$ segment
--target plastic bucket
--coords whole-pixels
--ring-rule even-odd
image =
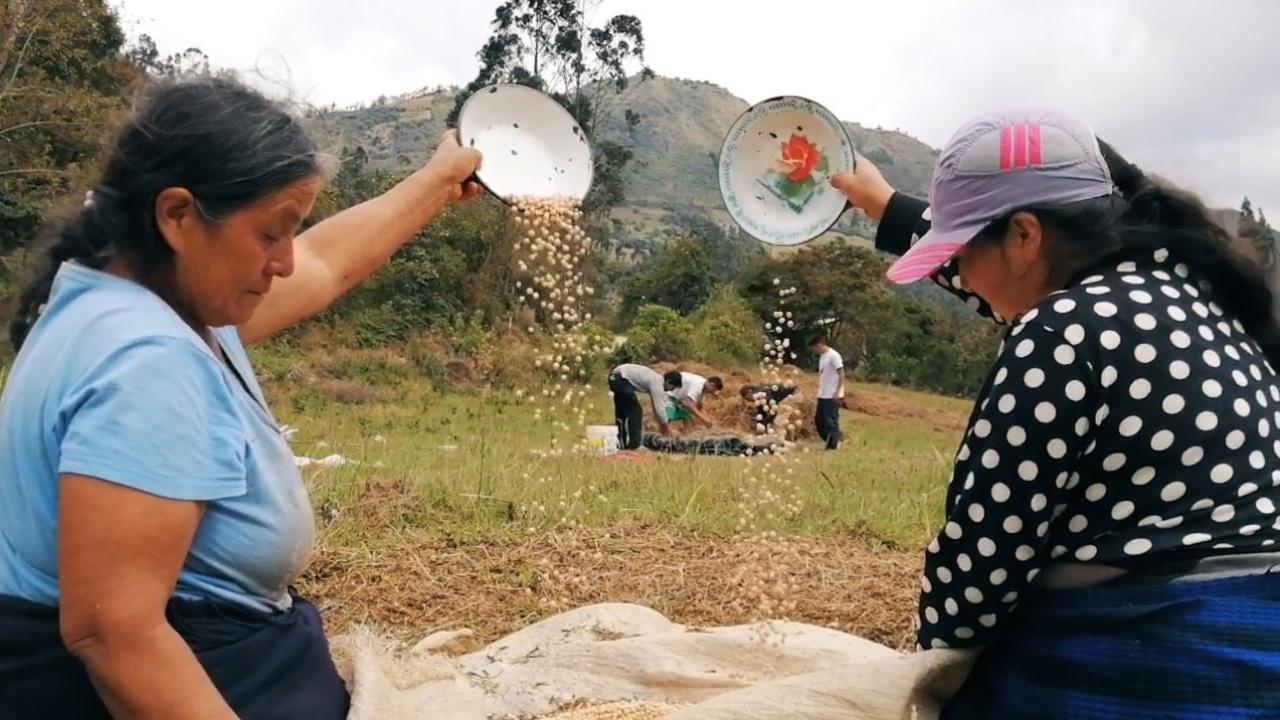
[[[611,455],[617,453],[619,448],[618,441],[618,428],[613,425],[588,425],[586,429],[586,439],[588,448],[600,455]]]

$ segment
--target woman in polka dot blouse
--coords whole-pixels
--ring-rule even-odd
[[[922,648],[985,648],[969,678],[943,714],[946,718],[1280,717],[1280,584],[1276,487],[1280,486],[1280,383],[1272,366],[1280,357],[1280,334],[1271,316],[1272,298],[1261,272],[1232,250],[1229,239],[1197,201],[1153,183],[1094,137],[1087,125],[1058,111],[983,115],[964,126],[942,152],[931,189],[932,206],[893,192],[874,167],[860,157],[858,172],[832,181],[855,205],[881,221],[876,245],[902,256],[888,274],[897,283],[930,277],[986,315],[1011,326],[974,409],[954,462],[942,530],[928,548],[919,609]]]

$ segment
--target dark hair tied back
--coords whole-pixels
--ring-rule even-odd
[[[1172,262],[1185,264],[1192,275],[1191,282],[1204,281],[1213,299],[1238,320],[1257,343],[1273,366],[1280,367],[1280,332],[1273,313],[1273,296],[1262,267],[1242,254],[1225,228],[1215,220],[1207,207],[1193,195],[1150,177],[1104,142],[1098,141],[1117,192],[1112,195],[1056,207],[1027,207],[1019,210],[1033,213],[1052,234],[1051,254],[1052,284],[1066,286],[1104,267],[1125,259],[1150,258],[1158,250],[1166,250]],[[978,241],[991,242],[1004,238],[1012,213],[983,229]]]
[[[1151,179],[1107,144],[1099,142],[1116,187],[1129,205],[1122,219],[1120,244],[1110,256],[1139,253],[1165,248],[1173,259],[1183,262],[1201,279],[1207,282],[1212,296],[1230,314],[1239,320],[1247,332],[1258,344],[1272,365],[1280,368],[1280,329],[1277,325],[1273,308],[1274,298],[1263,268],[1240,252],[1230,233],[1216,220],[1204,203],[1188,192]]]
[[[116,256],[125,256],[146,281],[153,282],[171,267],[172,252],[155,222],[155,203],[162,190],[175,187],[185,188],[193,195],[202,218],[215,223],[276,191],[321,172],[316,146],[296,119],[280,105],[238,82],[222,78],[201,78],[158,82],[145,90],[131,115],[107,147],[103,175],[87,196],[83,207],[49,237],[41,271],[19,296],[16,314],[10,324],[10,338],[16,350],[21,347],[49,297],[58,268],[68,260],[99,269]]]

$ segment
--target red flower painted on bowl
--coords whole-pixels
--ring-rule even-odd
[[[792,134],[788,141],[781,145],[782,156],[779,166],[779,170],[787,175],[787,179],[792,182],[803,182],[811,177],[814,170],[821,158],[821,153],[816,144],[812,143],[803,135]]]

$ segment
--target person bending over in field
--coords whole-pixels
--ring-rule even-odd
[[[670,404],[668,408],[668,421],[673,422],[688,423],[695,418],[711,429],[715,426],[715,421],[703,409],[703,398],[708,395],[714,396],[723,390],[724,385],[722,379],[716,376],[705,378],[692,372],[679,372],[682,380],[680,387],[668,393]]]
[[[626,450],[639,449],[643,443],[643,411],[637,396],[644,393],[649,396],[655,422],[664,436],[671,435],[668,408],[672,405],[667,393],[679,389],[683,381],[681,374],[673,371],[664,375],[646,366],[628,363],[614,367],[609,376],[608,385],[614,400],[615,420],[618,429],[619,447]]]

